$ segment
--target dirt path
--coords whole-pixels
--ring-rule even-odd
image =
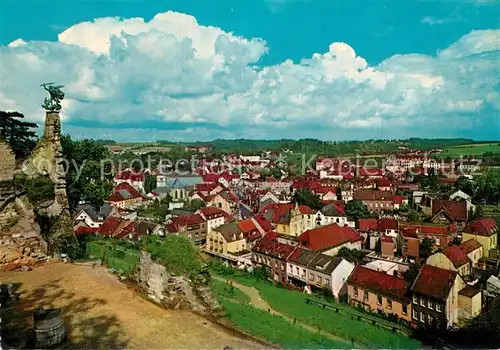
[[[256,308],[259,309],[269,311],[273,314],[278,315],[283,317],[289,321],[306,329],[313,332],[319,332],[323,335],[334,340],[345,343],[351,347],[351,342],[344,339],[336,336],[328,332],[323,331],[319,331],[318,329],[306,324],[296,321],[294,323],[294,319],[283,314],[273,309],[261,296],[259,290],[254,287],[250,287],[231,280],[233,286],[239,289],[250,297],[251,301],[250,303]],[[221,281],[226,282],[228,281],[222,277],[215,276],[214,278]],[[359,345],[353,344],[357,347]]]
[[[72,348],[187,349],[221,349],[227,345],[235,349],[262,349],[262,345],[241,338],[212,323],[201,317],[187,311],[173,310],[165,310],[143,299],[114,276],[109,274],[106,269],[60,263],[53,263],[38,267],[28,272],[0,272],[0,283],[18,283],[20,295],[20,303],[16,307],[17,312],[25,316],[25,320],[30,321],[33,309],[41,305],[45,307],[61,307],[63,311],[71,342],[67,347]]]

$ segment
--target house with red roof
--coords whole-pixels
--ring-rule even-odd
[[[464,253],[468,256],[471,261],[472,267],[476,267],[477,266],[479,262],[484,256],[483,246],[475,239],[468,239],[470,240],[463,241],[461,242],[460,247]]]
[[[316,226],[320,226],[329,224],[333,223],[337,223],[338,225],[342,226],[346,225],[350,227],[355,227],[355,220],[352,218],[346,216],[344,208],[338,204],[336,202],[329,203],[322,208],[315,214]]]
[[[357,265],[347,280],[347,286],[348,302],[355,306],[361,307],[367,310],[381,314],[391,314],[402,320],[409,322],[411,321],[412,308],[410,295],[409,291],[410,283],[403,279],[359,265]]]
[[[318,252],[321,252],[327,255],[333,256],[337,254],[338,250],[344,247],[350,249],[355,249],[362,250],[362,239],[358,232],[354,228],[346,226],[340,226],[336,224],[330,224],[318,227],[306,231],[297,237],[297,241],[299,246]]]
[[[252,260],[257,264],[268,267],[271,273],[271,277],[274,282],[287,283],[287,270],[286,266],[288,258],[294,251],[295,247],[287,244],[281,243],[276,240],[277,234],[270,232],[255,245],[252,249]]]
[[[314,213],[313,213],[312,209],[305,205],[301,205],[288,203],[286,204],[279,203],[277,204],[270,204],[264,207],[259,213],[274,225],[275,229],[278,233],[295,237],[299,236],[303,232],[316,226]]]
[[[403,257],[406,259],[419,260],[420,244],[420,239],[416,232],[416,228],[403,228],[399,233],[396,239],[396,243],[397,247],[401,252]]]
[[[453,271],[457,271],[460,276],[464,277],[469,275],[471,270],[471,261],[465,252],[461,249],[459,245],[453,244],[446,247],[441,251],[439,251],[429,256],[426,261],[426,264],[429,265]]]
[[[459,325],[459,292],[467,286],[464,281],[457,271],[441,268],[427,264],[422,267],[411,288],[412,296],[412,324],[422,327],[450,327]],[[473,293],[473,299],[478,293]]]
[[[400,230],[404,230],[408,235],[410,231],[415,234],[421,241],[426,237],[432,241],[435,248],[444,247],[448,246],[457,236],[458,230],[456,224],[439,224],[423,222],[417,223],[399,222]]]
[[[128,169],[127,169],[123,171],[115,174],[114,181],[116,185],[118,185],[122,183],[127,183],[129,184],[136,189],[140,191],[144,191],[145,173],[146,172],[136,172],[132,170]]]
[[[132,208],[137,206],[148,200],[147,197],[143,196],[137,189],[127,182],[122,182],[115,187],[113,191],[107,199],[106,202],[116,206],[116,207],[125,209],[126,208]]]
[[[370,211],[380,212],[393,210],[398,208],[405,203],[407,203],[407,199],[403,197],[394,195],[388,191],[383,191],[376,189],[359,189],[354,192],[353,199],[362,201],[366,205]]]
[[[221,209],[214,207],[205,207],[200,209],[197,213],[205,220],[206,224],[206,228],[207,234],[211,232],[216,228],[222,225],[227,222],[230,217],[230,214]]]
[[[463,227],[468,220],[470,212],[475,212],[475,207],[470,200],[458,200],[460,201],[452,200],[434,199],[431,206],[432,212],[431,217],[437,217],[439,213],[444,211],[453,219],[455,223],[459,223]]]
[[[480,243],[483,248],[484,256],[489,257],[490,255],[490,251],[494,251],[498,249],[498,236],[499,228],[495,220],[491,218],[480,218],[468,224],[464,227],[463,234],[463,240],[475,239]]]
[[[165,230],[167,234],[174,234],[183,236],[191,240],[198,245],[202,245],[205,243],[207,236],[207,223],[205,219],[202,215],[198,214],[190,214],[186,215],[170,217],[166,222],[165,226]]]

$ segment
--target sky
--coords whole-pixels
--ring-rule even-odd
[[[120,141],[202,141],[224,138],[274,139],[279,138],[315,138],[327,140],[379,139],[399,139],[411,137],[465,137],[480,140],[500,140],[500,0],[438,1],[396,0],[184,0],[180,1],[132,0],[0,0],[0,110],[17,110],[36,123],[43,123],[44,111],[40,106],[46,94],[39,84],[46,82],[63,83],[66,96],[61,113],[64,131],[76,138],[105,138]]]

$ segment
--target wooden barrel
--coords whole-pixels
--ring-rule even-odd
[[[66,332],[62,313],[60,309],[39,309],[34,312],[34,327],[36,342],[36,347],[47,347],[59,344],[66,338]]]

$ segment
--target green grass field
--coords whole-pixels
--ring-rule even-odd
[[[225,310],[227,316],[233,323],[238,328],[247,333],[271,343],[279,345],[286,349],[328,349],[351,348],[346,343],[330,339],[323,335],[308,330],[298,325],[295,325],[282,317],[262,310],[257,309],[247,304],[233,302],[225,298],[221,298],[221,302]]]
[[[494,143],[481,143],[464,145],[448,147],[443,149],[442,153],[439,154],[439,157],[448,157],[457,158],[461,156],[479,156],[485,153],[489,152],[493,153],[500,154],[500,146],[498,141]]]
[[[212,280],[212,290],[217,299],[219,300],[223,298],[233,299],[240,302],[250,303],[250,297],[239,289],[235,287],[231,288],[231,286],[225,282],[217,280]]]
[[[332,303],[332,306],[338,307],[343,313],[339,313],[313,305],[305,303],[305,298],[312,296],[279,288],[271,284],[235,275],[234,280],[240,283],[255,287],[260,291],[262,298],[268,302],[273,309],[305,324],[315,327],[319,327],[325,331],[345,339],[355,338],[355,342],[364,344],[368,347],[391,349],[416,349],[420,347],[420,343],[403,335],[393,333],[387,329],[376,326],[364,321],[358,321],[356,318],[357,315],[367,318],[372,318],[380,323],[392,324],[389,321],[383,320],[373,315],[368,315],[344,304]]]
[[[90,258],[97,259],[103,259],[105,264],[109,267],[119,271],[125,275],[130,275],[139,261],[140,254],[138,249],[131,249],[124,246],[114,245],[112,241],[102,240],[98,241],[92,241],[87,244],[87,253]]]

